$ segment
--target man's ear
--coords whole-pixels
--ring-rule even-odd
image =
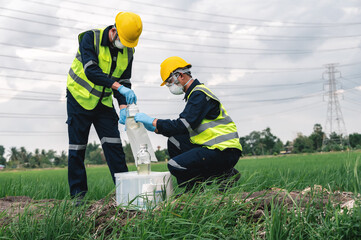
[[[113,37],[113,36],[116,30],[115,28],[111,28],[109,31],[111,35],[110,37],[112,41]]]

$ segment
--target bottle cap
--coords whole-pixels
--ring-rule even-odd
[[[127,106],[127,111],[126,109],[127,117],[133,117],[137,114],[135,113],[139,113],[139,109],[138,109],[137,105],[133,104],[131,104]]]

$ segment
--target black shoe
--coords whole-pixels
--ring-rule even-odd
[[[228,178],[232,180],[230,181],[236,182],[240,179],[241,175],[241,174],[237,169],[233,168],[229,170],[227,174]]]
[[[240,179],[241,175],[237,169],[233,168],[232,168],[223,175],[220,179],[220,186],[219,191],[223,192],[226,191],[231,187]]]
[[[74,205],[77,207],[79,207],[85,204],[86,202],[84,199],[84,195],[80,195],[73,198],[74,201],[73,204]]]

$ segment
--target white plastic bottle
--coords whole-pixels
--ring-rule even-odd
[[[140,127],[140,124],[136,122],[135,122],[134,118],[137,112],[138,113],[139,113],[139,109],[138,109],[137,105],[133,104],[129,105],[128,105],[126,109],[126,114],[127,116],[126,121],[127,127],[131,129],[135,129]]]
[[[147,144],[142,144],[141,146],[140,144],[140,149],[138,153],[137,154],[137,160],[136,158],[137,164],[137,171],[139,175],[149,175],[151,170],[151,156],[147,149]]]
[[[132,104],[127,106],[126,113],[127,119],[126,117],[125,127],[129,142],[131,146],[132,152],[133,155],[135,160],[135,164],[137,165],[137,160],[136,162],[137,154],[140,150],[139,146],[143,144],[147,144],[147,149],[150,154],[151,158],[151,161],[156,162],[157,162],[157,159],[154,153],[151,142],[148,135],[147,131],[144,126],[143,123],[139,122],[135,122],[134,118],[135,116],[139,111],[138,106],[134,104]]]

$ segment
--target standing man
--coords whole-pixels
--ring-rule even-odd
[[[118,117],[113,106],[113,93],[120,107],[120,121],[126,122],[125,107],[129,104],[136,103],[136,96],[131,88],[130,82],[134,48],[137,44],[142,31],[142,20],[137,14],[129,12],[119,12],[115,18],[115,24],[102,29],[94,29],[78,34],[79,48],[70,69],[67,79],[67,102],[69,146],[68,173],[68,179],[71,197],[83,198],[88,190],[86,172],[84,164],[84,160],[90,127],[93,123],[100,140],[109,169],[114,181],[114,173],[128,171],[118,128]]]
[[[211,91],[211,90],[197,80],[192,78],[191,71],[191,65],[183,59],[179,57],[170,57],[162,62],[160,71],[162,80],[161,86],[166,85],[172,94],[179,95],[185,93],[186,106],[178,119],[172,120],[169,119],[163,120],[150,117],[143,113],[136,114],[135,121],[142,122],[147,129],[168,137],[168,151],[171,158],[168,163],[168,169],[177,179],[179,186],[187,186],[186,190],[192,188],[196,180],[205,180],[211,177],[225,177],[230,180],[231,175],[239,178],[238,172],[234,167],[240,158],[242,151],[242,147],[239,141],[236,125],[228,114],[218,98]]]

